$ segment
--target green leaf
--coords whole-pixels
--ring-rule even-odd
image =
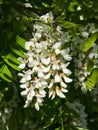
[[[21,57],[25,58],[24,52],[21,50],[20,46],[19,46],[15,44],[9,48],[16,54]]]
[[[93,87],[98,80],[98,68],[97,68],[93,69],[93,70],[91,74],[88,78],[86,84],[87,88],[90,89]]]
[[[25,43],[26,41],[24,39],[19,36],[17,36],[16,39],[17,43],[23,48],[25,48]]]
[[[0,0],[0,4],[3,4],[3,2],[4,1]]]
[[[82,48],[84,52],[88,51],[92,46],[96,40],[98,36],[98,32],[94,33],[84,42],[82,47],[84,48]]]
[[[20,63],[20,61],[15,57],[13,53],[9,53],[8,55],[4,56],[2,56],[3,60],[11,67],[14,69],[19,71],[20,69],[18,67]]]
[[[62,21],[61,23],[61,27],[62,26],[65,28],[69,28],[76,27],[76,24],[75,24],[71,22],[65,21],[66,22]]]
[[[11,82],[12,80],[12,75],[10,71],[6,65],[4,63],[0,69],[0,77],[8,82]]]

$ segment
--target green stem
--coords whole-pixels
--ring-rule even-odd
[[[62,129],[60,130],[64,130],[64,126],[62,114],[63,114],[62,107],[61,105],[60,109],[60,113],[61,121],[61,127]]]

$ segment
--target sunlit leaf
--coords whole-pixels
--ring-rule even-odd
[[[23,48],[25,48],[25,43],[26,41],[24,39],[19,36],[17,36],[16,39],[17,43]]]
[[[93,70],[91,74],[88,78],[86,84],[87,88],[90,89],[93,87],[98,80],[98,68],[97,68],[93,69]]]
[[[83,51],[85,52],[89,50],[92,46],[98,37],[98,32],[97,32],[95,33],[94,33],[84,42],[82,48],[83,46]]]
[[[20,70],[18,67],[18,66],[20,63],[20,61],[15,57],[13,53],[9,53],[8,55],[4,56],[2,56],[3,60],[11,67],[16,70]]]
[[[11,82],[12,80],[12,75],[10,71],[7,66],[8,65],[3,64],[1,68],[0,69],[0,77],[8,82]]]
[[[63,26],[65,28],[70,28],[78,26],[74,23],[66,21],[64,22],[65,21],[61,22],[60,21],[61,26]]]
[[[24,53],[18,45],[15,44],[9,48],[16,54],[21,57],[25,58],[25,57]]]

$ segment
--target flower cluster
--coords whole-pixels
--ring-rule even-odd
[[[73,101],[75,102],[66,102],[66,104],[68,107],[69,108],[76,112],[79,116],[79,118],[75,118],[75,116],[72,123],[74,124],[72,125],[75,125],[76,127],[80,127],[84,129],[87,128],[87,122],[86,117],[87,119],[87,114],[85,112],[85,106],[78,101]]]
[[[4,128],[8,129],[8,125],[7,122],[9,119],[11,115],[12,109],[7,107],[5,107],[5,108],[0,110],[0,129],[4,129],[2,128],[6,127]]]
[[[90,71],[88,71],[88,62],[93,60],[94,66],[96,68],[97,63],[96,59],[98,59],[98,53],[97,55],[98,47],[96,44],[92,44],[94,45],[85,53],[83,53],[82,48],[83,43],[87,40],[90,34],[96,32],[96,30],[94,30],[92,23],[91,25],[87,25],[84,29],[83,26],[81,29],[80,27],[80,32],[81,32],[80,36],[78,36],[74,37],[74,42],[73,42],[71,47],[72,49],[72,54],[74,58],[75,68],[74,73],[76,78],[74,86],[77,88],[80,86],[81,86],[81,90],[84,92],[88,91],[87,90],[86,83],[85,83],[87,78],[90,74]]]
[[[72,79],[70,78],[69,77],[71,73],[70,69],[68,69],[68,65],[70,64],[70,60],[72,59],[71,55],[69,54],[70,50],[70,48],[62,49],[62,42],[65,38],[65,41],[69,39],[66,37],[63,38],[64,33],[61,28],[60,26],[53,26],[54,20],[53,22],[53,17],[52,13],[47,13],[47,14],[40,17],[39,16],[39,20],[34,24],[34,30],[32,39],[29,40],[31,41],[26,41],[25,46],[26,51],[27,49],[27,53],[25,53],[26,58],[25,59],[21,58],[18,59],[22,62],[21,63],[18,67],[22,69],[22,72],[17,74],[22,77],[21,78],[20,83],[21,83],[20,87],[24,89],[21,93],[22,96],[26,97],[25,107],[29,106],[30,104],[34,106],[35,106],[36,109],[39,110],[39,106],[42,105],[43,99],[46,95],[48,93],[50,98],[54,99],[56,95],[60,97],[60,98],[64,98],[66,97],[64,93],[65,93],[68,91],[67,86],[68,83],[72,82]]]

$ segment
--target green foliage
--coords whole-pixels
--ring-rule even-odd
[[[18,66],[20,63],[18,59],[17,60],[17,56],[16,58],[13,53],[10,53],[4,56],[2,56],[2,58],[6,64],[7,64],[11,67],[16,70],[19,70]]]
[[[12,78],[12,75],[6,64],[2,63],[0,65],[0,77],[5,80],[9,82],[11,82]]]
[[[85,52],[89,50],[92,46],[98,37],[98,32],[94,33],[83,43],[83,51]]]
[[[91,74],[88,78],[86,84],[88,89],[90,89],[95,85],[98,80],[98,68],[94,68],[96,69],[93,69]]]

